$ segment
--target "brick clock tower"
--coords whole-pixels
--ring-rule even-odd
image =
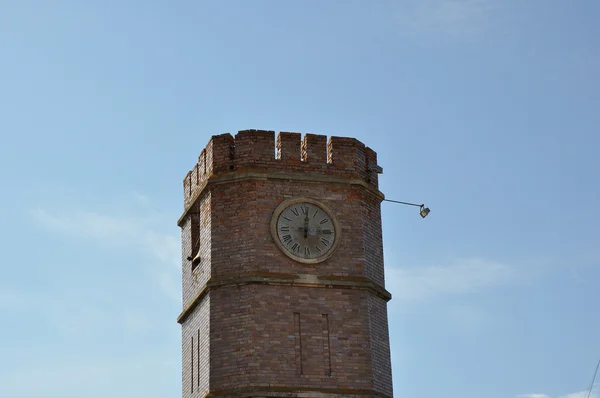
[[[280,132],[276,137],[274,131],[246,130],[235,134],[214,135],[183,182],[185,210],[178,223],[182,230],[182,269],[183,309],[178,319],[182,327],[182,385],[184,398],[223,397],[305,397],[310,398],[393,397],[387,312],[387,303],[392,296],[385,290],[380,204],[384,196],[378,189],[378,168],[375,152],[356,139],[318,135]]]

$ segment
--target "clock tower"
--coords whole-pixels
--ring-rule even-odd
[[[375,152],[356,139],[309,134],[289,133],[246,129],[234,135],[226,134],[213,136],[184,180],[184,211],[178,223],[182,230],[182,270],[183,308],[178,320],[182,327],[182,386],[184,398],[223,397],[304,397],[309,398],[392,397],[392,384],[387,309],[391,295],[385,289],[380,204],[384,197],[378,189],[378,166]]]

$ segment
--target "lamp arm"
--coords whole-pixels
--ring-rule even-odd
[[[424,207],[424,204],[417,204],[405,202],[398,201],[387,199],[383,199],[383,201],[385,201],[402,204],[407,205],[409,205],[419,207]]]

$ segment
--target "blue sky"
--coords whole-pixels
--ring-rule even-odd
[[[596,1],[519,0],[287,1],[52,1],[0,0],[0,145],[2,273],[0,277],[0,397],[160,397],[180,395],[180,329],[175,320],[180,310],[179,230],[175,223],[182,211],[182,180],[211,135],[251,128],[356,137],[377,151],[384,171],[379,186],[389,199],[425,203],[433,212],[423,221],[415,208],[383,203],[383,213],[387,287],[394,297],[389,306],[395,396],[402,397],[487,398],[583,398],[600,354],[600,288],[599,136],[600,110],[600,3]]]

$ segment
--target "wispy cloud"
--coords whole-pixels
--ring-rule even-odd
[[[109,214],[96,211],[84,210],[49,211],[43,208],[36,208],[30,211],[31,218],[40,226],[52,232],[61,234],[72,239],[84,239],[96,242],[101,245],[132,249],[142,257],[154,259],[154,261],[145,265],[145,271],[150,279],[162,290],[165,295],[174,300],[180,300],[179,272],[181,257],[181,251],[179,237],[174,233],[163,232],[168,230],[163,219],[147,207],[142,210],[142,215],[129,212],[124,215]],[[150,199],[141,194],[134,194],[134,200],[150,204]]]
[[[575,392],[560,396],[560,398],[598,398],[597,392],[593,391],[588,395],[588,391],[581,391],[579,392]],[[517,396],[517,398],[551,398],[551,396],[546,394],[538,393],[531,394],[522,394]]]
[[[143,205],[148,205],[152,202],[150,198],[146,195],[137,191],[133,190],[131,193],[131,195],[136,202]]]
[[[37,208],[31,211],[31,216],[38,224],[52,231],[66,234],[79,238],[93,239],[106,244],[117,245],[126,245],[135,247],[144,253],[152,255],[162,262],[178,267],[180,259],[180,248],[178,238],[174,235],[159,232],[153,229],[153,220],[149,217],[114,216],[85,210],[78,210],[65,213],[54,213],[41,208]]]
[[[159,395],[169,394],[178,390],[177,383],[168,380],[176,380],[179,369],[176,351],[167,346],[159,349],[149,349],[145,355],[125,356],[106,358],[92,358],[83,355],[64,358],[54,358],[50,361],[33,358],[27,366],[14,366],[0,375],[0,395],[8,397],[27,397],[41,395],[49,397],[82,396],[93,398],[109,396],[113,397],[154,396],[160,390]],[[149,379],[157,382],[148,383]]]
[[[458,261],[452,265],[444,266],[390,268],[386,269],[386,283],[392,290],[395,299],[407,300],[412,301],[429,299],[444,295],[456,295],[474,292],[506,283],[514,279],[516,275],[515,270],[510,266],[499,262],[482,259],[474,258]]]
[[[16,285],[0,284],[0,311],[11,317],[22,314],[34,320],[35,328],[45,331],[33,340],[14,338],[4,354],[10,366],[0,372],[0,395],[18,398],[44,394],[49,397],[74,396],[78,393],[87,397],[168,395],[177,390],[177,375],[180,370],[178,348],[180,340],[178,328],[173,319],[179,309],[179,272],[180,250],[177,232],[172,222],[153,210],[151,201],[142,195],[135,195],[128,201],[124,201],[117,210],[110,211],[74,209],[68,205],[60,209],[36,208],[28,212],[32,221],[49,234],[58,235],[65,241],[65,247],[77,246],[72,244],[87,241],[86,250],[95,245],[98,251],[115,252],[106,254],[103,260],[114,261],[116,266],[103,268],[98,272],[82,270],[77,256],[74,263],[62,263],[58,273],[52,275],[51,283]],[[123,255],[140,259],[138,268],[123,267],[121,262]],[[23,360],[29,351],[37,354]],[[164,295],[173,299],[165,302]],[[46,272],[43,264],[39,269]]]
[[[444,321],[448,326],[450,332],[450,328],[454,331],[458,331],[462,333],[474,333],[479,332],[493,324],[496,321],[493,315],[476,305],[472,304],[460,303],[462,304],[450,304],[441,309],[443,310],[439,315],[440,319]]]
[[[159,314],[144,305],[128,303],[124,303],[124,297],[128,292],[112,289],[112,295],[119,295],[117,299],[108,299],[100,303],[93,297],[79,297],[78,293],[68,288],[63,289],[60,293],[42,293],[13,290],[0,286],[0,308],[5,314],[18,313],[25,313],[36,318],[40,324],[44,325],[45,333],[54,333],[70,338],[81,336],[81,330],[87,330],[87,336],[100,335],[110,332],[117,334],[131,333],[139,336],[156,328],[157,323],[164,321],[163,314]]]
[[[588,395],[588,391],[579,391],[581,392],[576,392],[565,395],[560,398],[598,398],[598,396],[595,391],[593,391]]]

